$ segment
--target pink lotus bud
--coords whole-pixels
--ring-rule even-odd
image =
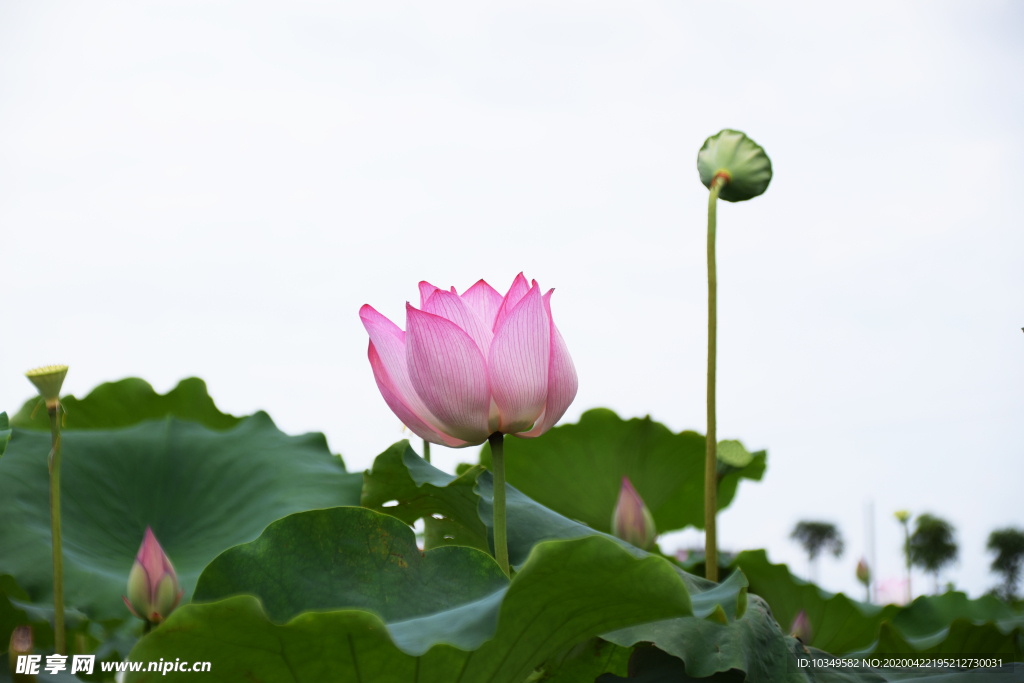
[[[870,570],[863,556],[858,563],[856,570],[856,577],[862,584],[867,585],[870,583]]]
[[[791,635],[797,638],[804,644],[810,644],[812,637],[812,631],[811,624],[804,610],[800,610],[793,622],[790,629]]]
[[[632,485],[628,477],[623,477],[618,501],[612,517],[612,531],[615,536],[641,549],[648,550],[653,547],[657,535],[653,517],[640,496]]]
[[[16,626],[12,632],[8,651],[9,659],[12,666],[12,672],[15,672],[14,666],[19,656],[30,655],[33,653],[34,642],[33,633],[33,627],[29,625]],[[13,680],[21,680],[19,677]]]
[[[529,284],[520,272],[504,298],[482,279],[461,295],[453,288],[449,291],[420,282],[421,305],[418,309],[407,303],[405,332],[367,304],[360,309],[360,316],[370,338],[368,356],[378,388],[387,404],[409,430],[429,442],[454,447],[478,445],[495,432],[535,438],[550,429],[563,415],[577,394],[577,376],[567,348],[553,321],[550,304],[552,289],[542,296],[536,280]]]
[[[133,615],[154,624],[159,624],[174,610],[183,594],[171,562],[162,549],[150,527],[147,527],[143,541],[129,575],[127,590],[127,597],[123,596],[126,605]]]

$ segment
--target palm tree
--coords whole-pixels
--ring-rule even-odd
[[[1024,531],[1014,528],[1008,528],[993,531],[988,538],[987,549],[992,552],[996,552],[997,556],[991,565],[991,570],[1003,575],[1003,585],[996,591],[1004,600],[1011,602],[1017,599],[1016,590],[1024,562]]]
[[[917,517],[915,530],[909,540],[910,559],[913,564],[934,575],[934,593],[938,593],[938,575],[942,568],[955,560],[958,554],[958,549],[955,539],[955,529],[949,522],[930,514],[925,513]]]
[[[817,566],[816,559],[822,550],[828,550],[836,557],[842,556],[844,545],[842,537],[836,526],[830,523],[818,521],[801,521],[796,526],[791,534],[791,538],[796,539],[803,547],[809,558],[811,581],[816,583],[817,577]]]

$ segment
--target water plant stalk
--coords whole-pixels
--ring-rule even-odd
[[[715,250],[717,201],[721,189],[727,181],[726,177],[716,176],[711,185],[708,208],[707,266],[708,274],[708,329],[707,380],[707,420],[704,497],[705,507],[705,554],[706,578],[713,581],[718,581],[718,566],[716,522],[717,506],[717,457],[716,422],[716,363],[717,341],[717,280]]]
[[[429,463],[431,462],[431,447],[430,443],[424,439],[423,444],[423,456],[425,461]]]
[[[913,600],[911,577],[911,571],[912,569],[909,524],[909,519],[902,521],[905,537],[904,548],[906,565],[907,589],[906,601],[908,605]]]
[[[493,507],[494,542],[495,548],[495,559],[506,576],[510,576],[507,541],[506,522],[506,507],[505,474],[503,446],[503,433],[495,432],[488,437],[492,456],[492,468],[494,480]]]
[[[54,628],[56,653],[62,655],[66,654],[64,615],[63,580],[61,537],[60,488],[61,443],[60,426],[60,402],[52,406],[47,406],[51,429],[52,447],[49,457],[51,524],[54,587]]]

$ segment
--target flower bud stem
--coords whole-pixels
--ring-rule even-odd
[[[909,518],[900,521],[904,528],[905,539],[904,540],[904,548],[906,567],[907,584],[906,597],[906,604],[909,605],[912,601],[911,568],[912,570],[909,524]]]
[[[54,620],[55,650],[57,654],[66,655],[64,615],[63,579],[61,539],[60,487],[61,442],[60,426],[60,403],[47,407],[50,420],[52,443],[52,449],[49,456],[51,527],[54,583]]]
[[[506,576],[510,576],[507,542],[506,521],[506,508],[505,473],[503,447],[503,434],[498,431],[489,436],[489,442],[491,449],[494,483],[493,502],[495,559]]]
[[[423,457],[426,462],[429,463],[431,462],[431,450],[430,443],[424,439],[423,444]]]
[[[708,272],[708,323],[707,386],[707,421],[704,500],[705,506],[705,554],[706,578],[713,581],[718,581],[718,563],[716,525],[717,503],[717,451],[716,428],[716,363],[717,341],[717,280],[715,250],[717,200],[721,189],[728,180],[722,176],[717,176],[711,184],[708,208],[708,227],[707,250]]]

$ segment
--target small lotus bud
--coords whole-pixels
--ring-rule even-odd
[[[894,513],[895,518],[900,522],[905,524],[909,519],[911,515],[908,510],[899,510]]]
[[[183,593],[179,586],[176,574],[170,561],[162,549],[151,529],[147,527],[143,541],[129,575],[127,590],[128,595],[123,597],[125,604],[134,616],[156,625],[162,622],[176,607]]]
[[[28,625],[24,625],[14,628],[11,637],[8,651],[12,675],[16,674],[15,665],[19,656],[29,655],[33,653],[33,633],[32,626]],[[13,679],[16,680],[24,680],[20,676]]]
[[[54,408],[59,402],[60,392],[69,367],[65,365],[51,365],[32,369],[26,373],[26,377],[31,381],[45,401],[47,409]]]
[[[623,477],[618,501],[612,517],[611,529],[615,536],[641,549],[648,550],[653,547],[657,535],[653,517],[641,498],[627,477]]]
[[[697,165],[701,182],[710,189],[716,178],[722,178],[724,182],[718,195],[721,199],[732,202],[748,200],[761,194],[766,190],[772,177],[772,169],[770,160],[762,148],[741,132],[729,129],[725,129],[706,140],[698,155]]]
[[[812,631],[811,624],[804,610],[800,610],[793,622],[790,629],[791,635],[797,638],[804,644],[810,644],[812,637]]]
[[[866,586],[870,583],[870,569],[864,558],[861,558],[856,568],[856,576],[859,581]]]

